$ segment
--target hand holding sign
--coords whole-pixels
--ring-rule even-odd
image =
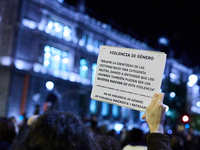
[[[165,119],[166,105],[163,104],[164,94],[165,93],[158,93],[160,94],[155,93],[150,104],[149,105],[146,110],[146,112],[142,117],[142,119],[146,119],[147,123],[148,123],[149,127],[151,133],[157,132],[158,133],[164,133],[163,128],[164,121]]]

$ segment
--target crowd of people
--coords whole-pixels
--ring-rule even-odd
[[[165,150],[178,149],[185,148],[184,150],[187,150],[186,147],[181,147],[181,143],[178,139],[174,139],[165,134],[164,133],[164,123],[165,117],[166,107],[163,103],[164,94],[162,93],[157,94],[155,93],[150,104],[147,108],[145,113],[142,117],[148,124],[150,132],[144,135],[141,129],[134,128],[130,131],[126,131],[122,139],[116,136],[112,133],[104,133],[97,129],[97,124],[95,121],[91,122],[91,126],[87,127],[80,117],[76,115],[69,112],[65,112],[53,111],[45,113],[41,115],[34,115],[24,122],[24,123],[20,128],[18,132],[16,130],[14,122],[17,121],[13,118],[0,117],[0,150],[148,150]],[[122,138],[122,132],[121,135]]]

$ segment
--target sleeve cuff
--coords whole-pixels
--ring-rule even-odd
[[[170,145],[170,139],[167,135],[159,133],[151,133],[149,134],[148,134],[146,138],[147,138],[147,144],[148,150],[171,150]]]

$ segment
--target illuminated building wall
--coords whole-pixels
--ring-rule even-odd
[[[133,123],[138,123],[142,121],[139,119],[140,113],[129,109],[95,101],[90,99],[90,94],[94,78],[98,53],[100,45],[106,45],[139,49],[148,50],[156,50],[146,44],[135,39],[113,28],[109,25],[101,22],[89,16],[71,8],[61,0],[23,0],[21,1],[15,0],[0,1],[1,6],[7,6],[0,10],[0,70],[0,82],[5,83],[0,86],[1,95],[0,115],[20,117],[25,111],[28,117],[33,115],[35,105],[40,105],[41,109],[40,113],[48,109],[57,109],[65,111],[71,111],[79,115],[88,117],[91,115],[97,115],[100,120],[107,119],[113,121]],[[166,77],[170,71],[169,67],[165,72]]]

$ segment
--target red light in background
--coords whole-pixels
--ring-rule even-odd
[[[189,117],[186,115],[185,114],[182,118],[183,123],[184,122],[188,122],[189,121]]]

